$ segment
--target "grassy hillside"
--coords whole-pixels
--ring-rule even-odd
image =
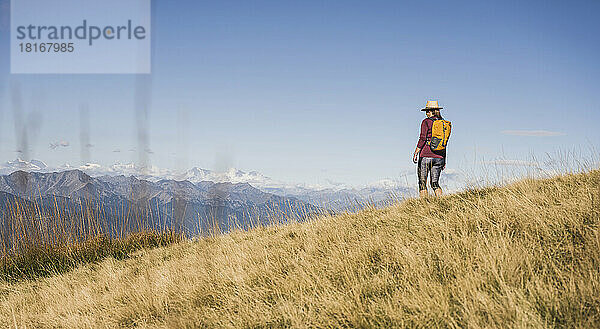
[[[571,175],[544,180],[525,180],[506,187],[470,191],[437,199],[409,200],[385,209],[322,218],[308,223],[262,228],[139,252],[129,259],[118,261],[111,258],[61,275],[30,282],[0,283],[0,326],[24,328],[85,327],[326,327],[428,327],[581,328],[600,327],[600,170],[585,174]]]

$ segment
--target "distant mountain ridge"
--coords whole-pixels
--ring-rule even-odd
[[[70,170],[61,172],[45,173],[18,171],[0,177],[0,193],[5,193],[4,198],[11,196],[25,200],[41,203],[45,207],[52,207],[48,200],[59,196],[66,207],[71,207],[84,201],[93,203],[102,207],[141,207],[149,211],[148,216],[165,218],[170,222],[178,221],[189,232],[199,229],[206,229],[209,220],[217,220],[220,226],[225,227],[233,223],[241,227],[247,226],[249,220],[267,220],[269,216],[296,216],[300,214],[318,213],[320,209],[300,200],[290,197],[283,197],[261,191],[246,183],[223,183],[207,182],[193,183],[188,181],[162,180],[154,182],[137,178],[133,176],[110,176],[92,177],[79,170]]]
[[[223,172],[219,172],[195,167],[183,172],[177,172],[152,166],[148,167],[140,167],[133,164],[116,164],[106,167],[96,164],[89,164],[82,166],[74,167],[67,164],[56,168],[49,167],[42,161],[36,160],[26,161],[17,159],[0,166],[0,174],[8,174],[18,170],[44,173],[59,171],[79,170],[93,177],[100,177],[105,181],[111,181],[110,177],[134,177],[152,182],[160,182],[161,180],[188,181],[195,184],[205,182],[238,184],[247,183],[263,192],[277,195],[283,197],[292,197],[314,205],[336,211],[359,208],[366,203],[383,204],[395,199],[414,195],[414,188],[404,181],[386,179],[367,185],[358,187],[334,183],[328,183],[324,185],[293,184],[275,180],[256,171],[246,172],[233,168]]]

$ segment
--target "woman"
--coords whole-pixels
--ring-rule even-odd
[[[427,186],[427,176],[430,175],[430,184],[436,196],[442,196],[442,190],[439,185],[439,179],[441,172],[445,167],[446,150],[437,151],[433,152],[427,142],[431,139],[431,132],[434,120],[442,118],[438,101],[427,101],[425,108],[420,110],[426,112],[427,117],[422,122],[419,140],[415,151],[413,155],[413,162],[418,164],[417,171],[419,186],[419,193],[420,197],[425,197],[428,195]]]

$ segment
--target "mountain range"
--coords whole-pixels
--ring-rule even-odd
[[[329,183],[322,185],[296,184],[279,181],[266,176],[256,171],[245,172],[234,168],[221,172],[195,167],[183,172],[178,172],[153,166],[147,167],[140,167],[133,164],[122,164],[118,163],[107,167],[91,163],[77,167],[66,164],[58,167],[50,167],[42,161],[36,160],[26,161],[18,159],[0,165],[0,175],[6,175],[18,170],[30,172],[46,173],[73,170],[79,170],[92,177],[105,177],[104,180],[110,180],[106,177],[133,177],[151,182],[158,182],[162,180],[185,181],[195,184],[206,182],[239,184],[246,183],[263,192],[273,194],[281,197],[294,198],[331,211],[340,211],[360,208],[367,204],[381,205],[402,197],[409,197],[414,195],[414,187],[405,181],[386,179],[362,186],[350,186],[345,184]]]
[[[251,221],[267,222],[275,218],[300,218],[321,212],[319,208],[295,198],[279,196],[259,190],[246,183],[220,183],[205,181],[196,183],[164,179],[157,181],[150,181],[131,176],[127,177],[123,175],[91,177],[79,169],[48,173],[17,171],[0,177],[0,214],[8,215],[15,207],[14,202],[32,204],[49,212],[77,213],[81,211],[91,211],[95,217],[100,216],[103,222],[113,223],[123,218],[124,214],[137,213],[153,227],[166,226],[180,229],[191,235],[208,230],[215,225],[224,230],[234,227],[246,228],[251,225]]]

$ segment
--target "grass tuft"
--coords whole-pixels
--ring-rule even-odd
[[[124,259],[137,250],[165,246],[183,240],[183,236],[168,232],[136,232],[128,235],[124,238],[116,239],[110,238],[105,235],[99,235],[71,245],[59,247],[46,245],[39,247],[33,246],[15,255],[11,255],[0,258],[0,280],[11,281],[28,280],[55,275],[69,271],[81,264],[98,262],[107,257],[112,257],[116,259]]]

